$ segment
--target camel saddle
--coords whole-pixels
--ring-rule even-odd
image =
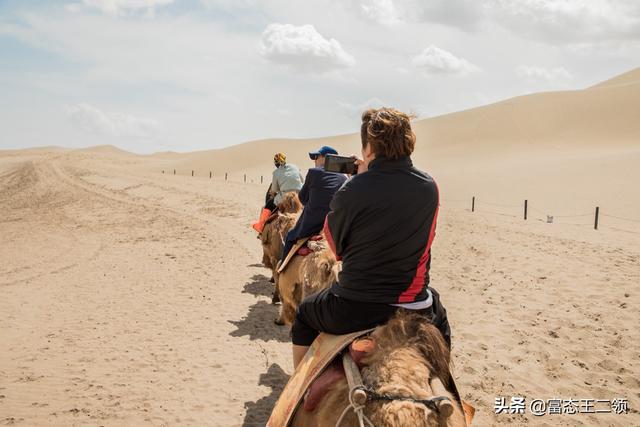
[[[335,335],[322,333],[316,338],[283,390],[275,406],[267,423],[267,427],[284,427],[288,426],[295,412],[312,382],[317,379],[329,364],[355,339],[372,331],[374,328],[343,335]]]
[[[307,246],[308,241],[318,241],[323,239],[323,235],[314,235],[316,236],[306,237],[298,239],[287,255],[287,256],[278,268],[277,272],[282,273],[292,258],[296,255],[306,256],[313,252],[313,250]]]
[[[267,423],[267,427],[288,426],[299,407],[306,411],[313,411],[333,384],[345,377],[345,372],[338,356],[348,347],[348,352],[358,368],[363,368],[362,359],[371,351],[375,349],[375,342],[367,336],[374,328],[343,335],[336,335],[321,333],[316,339],[300,364],[287,383],[274,407]],[[475,412],[475,408],[460,398],[467,426],[470,426]],[[456,387],[454,382],[452,387]]]
[[[279,210],[277,209],[275,209],[265,221],[265,224],[267,224],[275,220],[279,215]]]

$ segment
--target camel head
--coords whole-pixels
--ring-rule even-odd
[[[438,329],[429,323],[423,316],[401,310],[385,325],[378,328],[371,334],[376,343],[376,349],[363,359],[365,366],[362,370],[364,382],[377,393],[383,395],[409,397],[416,399],[428,399],[439,396],[447,396],[450,400],[439,401],[435,409],[420,403],[407,400],[399,400],[372,402],[367,406],[367,414],[375,425],[402,426],[407,425],[427,427],[451,426],[465,426],[464,416],[450,393],[445,390],[444,385],[448,386],[450,357],[449,350]]]

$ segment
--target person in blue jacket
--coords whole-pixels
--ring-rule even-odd
[[[334,195],[347,179],[345,174],[324,171],[325,155],[330,154],[339,154],[333,147],[323,146],[319,150],[309,153],[310,159],[314,161],[315,167],[308,170],[303,186],[298,195],[301,202],[304,206],[303,211],[295,226],[287,234],[282,256],[283,261],[297,240],[319,234],[323,227],[326,216],[330,209],[330,203]]]

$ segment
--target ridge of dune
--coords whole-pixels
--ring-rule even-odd
[[[43,146],[27,148],[14,148],[16,149],[10,148],[5,149],[0,147],[0,152],[4,154],[15,153],[23,153],[31,151],[36,152],[51,152],[70,151],[70,148],[52,145],[48,146]]]
[[[596,84],[587,89],[594,89],[621,85],[634,84],[640,84],[640,67],[639,67],[619,75],[612,78]]]
[[[606,206],[609,212],[640,218],[640,205],[630,196],[635,191],[630,183],[640,181],[640,170],[636,166],[640,160],[640,123],[637,119],[637,111],[640,104],[640,84],[632,83],[640,74],[640,68],[604,82],[601,86],[578,90],[534,93],[467,110],[415,121],[413,127],[418,139],[412,158],[417,167],[427,171],[437,179],[445,197],[461,200],[472,196],[510,205],[509,214],[518,215],[524,199],[528,198],[543,214],[583,214],[593,210],[595,206]],[[323,145],[331,145],[344,155],[358,154],[360,150],[359,123],[354,123],[354,134],[305,139],[268,139],[252,141],[226,148],[164,157],[159,165],[163,169],[176,169],[176,174],[200,176],[223,176],[228,173],[231,180],[243,180],[246,173],[247,182],[270,183],[274,152],[285,152],[289,162],[297,164],[304,173],[312,164],[306,153]]]
[[[495,103],[462,111],[415,121],[413,126],[418,138],[414,160],[420,164],[432,158],[457,156],[464,152],[466,156],[484,156],[490,153],[501,153],[506,150],[537,151],[554,146],[605,146],[613,144],[634,145],[640,138],[640,123],[637,119],[637,107],[640,103],[640,84],[633,83],[640,80],[640,67],[590,88],[579,90],[535,93],[512,98]],[[252,141],[226,148],[187,153],[177,158],[175,166],[181,169],[225,169],[229,172],[240,170],[270,169],[272,157],[275,152],[284,151],[293,162],[306,162],[306,152],[322,145],[331,145],[347,155],[359,150],[359,135],[355,133],[343,135],[304,139],[275,138]]]
[[[82,152],[86,152],[106,154],[122,154],[126,155],[137,156],[137,154],[120,148],[113,145],[105,144],[107,145],[100,145],[77,149],[76,151]]]

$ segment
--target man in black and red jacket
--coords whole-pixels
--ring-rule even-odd
[[[396,110],[384,108],[365,112],[361,129],[363,161],[358,161],[358,174],[344,184],[334,196],[324,226],[326,237],[337,258],[343,261],[337,284],[308,297],[300,304],[292,329],[294,367],[298,365],[310,345],[320,332],[344,334],[373,327],[386,322],[399,308],[414,310],[428,317],[441,332],[450,347],[450,330],[445,310],[435,289],[428,286],[432,244],[435,234],[439,200],[437,185],[429,175],[413,167],[410,156],[415,145],[415,136],[410,126],[410,117]]]

